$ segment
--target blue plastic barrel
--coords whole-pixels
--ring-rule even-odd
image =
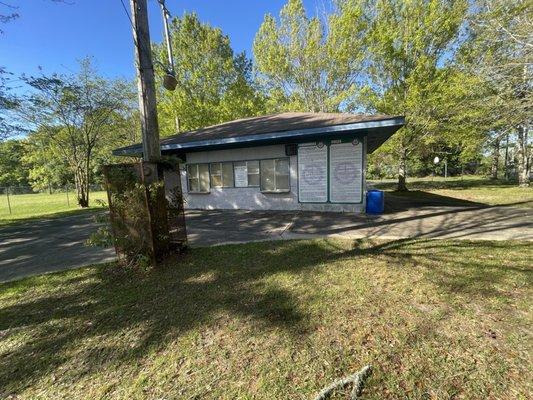
[[[369,190],[366,195],[366,212],[370,214],[382,214],[384,211],[384,201],[385,199],[384,192],[380,190]]]

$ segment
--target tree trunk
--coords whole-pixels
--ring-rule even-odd
[[[84,208],[88,207],[88,184],[87,180],[84,176],[83,168],[76,168],[75,179],[76,188],[77,196],[77,200],[80,207]]]
[[[530,184],[530,171],[531,167],[529,158],[528,137],[528,128],[523,125],[518,126],[517,145],[517,157],[518,161],[517,165],[518,173],[518,182],[519,186],[524,187],[528,187]]]
[[[491,170],[491,179],[495,179],[494,180],[498,179],[499,162],[500,154],[500,139],[495,139],[493,143],[492,161]]]
[[[81,191],[78,200],[79,205],[83,208],[87,208],[89,206],[88,191],[88,182],[87,177],[84,176],[82,179],[81,186]]]
[[[90,155],[87,160],[87,164],[85,172],[86,179],[85,182],[85,186],[86,192],[85,190],[86,195],[85,202],[86,206],[84,207],[89,207],[90,187],[90,172],[89,161]]]
[[[400,156],[399,165],[398,176],[397,191],[408,191],[408,189],[406,185],[407,165],[407,150],[403,149]]]

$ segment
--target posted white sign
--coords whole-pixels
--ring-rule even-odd
[[[246,162],[242,163],[234,163],[234,179],[235,187],[247,187],[248,185],[248,179],[247,166]]]
[[[329,174],[330,172],[330,201],[337,203],[353,203],[360,202],[362,198],[362,143],[355,144],[351,143],[330,144]]]
[[[318,203],[327,202],[327,146],[320,147],[314,145],[300,145],[298,149],[298,162],[299,202],[311,202]]]

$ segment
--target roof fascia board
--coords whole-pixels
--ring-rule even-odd
[[[385,127],[400,126],[404,125],[405,121],[403,117],[387,119],[376,121],[370,121],[339,125],[286,131],[270,132],[270,133],[240,136],[232,138],[213,139],[196,141],[183,143],[165,144],[161,144],[161,150],[185,150],[190,148],[205,147],[221,145],[244,143],[265,141],[267,140],[293,138],[302,138],[319,134],[329,134],[347,131],[365,130]],[[132,154],[136,149],[125,149],[115,154]]]

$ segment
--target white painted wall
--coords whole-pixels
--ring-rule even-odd
[[[297,156],[290,156],[290,193],[262,193],[258,187],[242,188],[211,188],[209,194],[187,193],[186,165],[181,165],[181,177],[186,209],[234,209],[257,210],[299,210],[360,212],[364,211],[364,204],[303,204],[298,202]],[[221,161],[239,161],[286,157],[285,152],[285,145],[267,146],[187,153],[187,163],[207,163]]]

